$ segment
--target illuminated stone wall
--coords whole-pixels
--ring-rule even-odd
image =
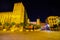
[[[23,2],[19,3],[15,3],[14,6],[13,12],[0,12],[0,22],[3,24],[6,22],[12,23],[10,22],[20,23],[24,22],[24,7],[22,3]]]

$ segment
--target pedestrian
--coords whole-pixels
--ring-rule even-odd
[[[44,29],[49,30],[50,30],[50,25],[48,24],[46,24],[46,28]]]

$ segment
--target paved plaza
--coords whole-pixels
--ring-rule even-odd
[[[55,31],[41,31],[37,32],[0,32],[0,40],[60,40],[60,32],[58,31],[59,32]]]

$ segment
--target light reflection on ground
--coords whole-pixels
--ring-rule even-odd
[[[42,31],[38,32],[10,32],[12,33],[6,32],[8,33],[4,32],[0,32],[0,40],[60,40],[60,32],[55,31],[57,32],[53,31]]]

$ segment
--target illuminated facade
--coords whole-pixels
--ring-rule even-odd
[[[39,18],[35,21],[31,22],[30,19],[29,19],[26,21],[30,24],[31,23],[31,24],[35,24],[40,25],[40,19]]]
[[[52,26],[56,24],[58,25],[58,19],[57,21],[58,17],[59,16],[49,16],[46,20],[47,24],[48,22],[50,26]]]
[[[13,12],[0,12],[0,21],[3,25],[5,22],[13,23],[11,22],[19,23],[23,23],[24,21],[24,7],[22,3],[23,2],[19,3],[15,3],[14,6]]]

